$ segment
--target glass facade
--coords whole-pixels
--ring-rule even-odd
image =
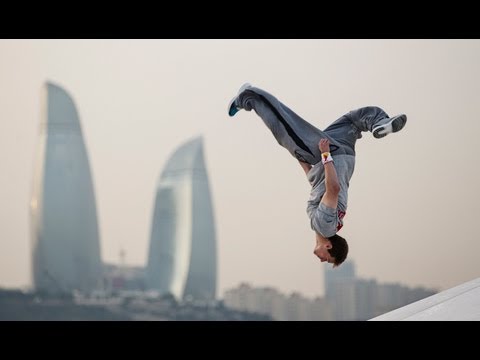
[[[88,292],[98,287],[101,282],[101,261],[95,197],[88,157],[76,108],[72,98],[61,88],[51,83],[46,83],[42,89],[42,112],[34,172],[32,196],[30,201],[33,285],[36,290],[49,293],[69,293],[74,290]]]
[[[188,298],[204,300],[214,300],[216,293],[217,257],[216,238],[210,188],[204,160],[203,140],[200,136],[181,145],[171,156],[161,174],[157,187],[152,221],[150,243],[146,279],[148,288],[158,291],[163,294],[171,294],[179,299]]]

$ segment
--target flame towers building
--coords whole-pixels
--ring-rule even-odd
[[[42,115],[40,127],[40,137],[36,157],[32,195],[30,205],[32,241],[33,245],[32,258],[33,284],[36,290],[49,293],[68,293],[74,290],[89,292],[97,287],[101,280],[101,262],[95,198],[89,163],[78,115],[72,98],[61,88],[48,82],[42,89]]]
[[[146,279],[148,287],[164,294],[172,294],[178,299],[188,297],[204,300],[215,299],[217,270],[216,241],[211,197],[208,179],[204,161],[203,142],[202,137],[197,137],[179,147],[169,159],[161,175],[157,186],[151,233]]]

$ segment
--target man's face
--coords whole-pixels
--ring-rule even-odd
[[[334,263],[335,259],[336,258],[332,257],[328,251],[331,247],[331,243],[329,241],[328,244],[321,244],[316,246],[314,250],[314,254],[323,262]]]

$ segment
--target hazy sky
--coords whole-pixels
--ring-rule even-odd
[[[218,295],[244,281],[256,286],[273,286],[284,292],[298,291],[307,296],[323,295],[323,264],[313,255],[314,237],[305,211],[310,189],[302,169],[291,155],[277,143],[256,113],[242,111],[233,118],[227,116],[227,104],[245,81],[268,91],[321,130],[349,110],[368,105],[380,106],[389,114],[407,113],[408,121],[402,132],[376,140],[367,132],[357,143],[356,169],[350,184],[348,211],[340,234],[350,242],[349,258],[355,260],[359,277],[445,289],[480,276],[480,238],[476,227],[480,210],[480,40],[112,40],[0,40],[0,287],[27,287],[31,282],[29,205],[35,156],[39,138],[41,86],[49,79],[71,93],[78,111],[92,171],[98,215],[102,258],[105,262],[118,263],[120,249],[125,249],[127,265],[146,264],[156,184],[167,159],[178,146],[197,135],[204,135],[206,165],[211,185],[218,246]]]

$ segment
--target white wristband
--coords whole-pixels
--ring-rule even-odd
[[[326,152],[322,153],[322,155],[321,160],[322,158],[322,164],[324,165],[330,162],[333,162],[333,159],[330,153],[329,152]]]

